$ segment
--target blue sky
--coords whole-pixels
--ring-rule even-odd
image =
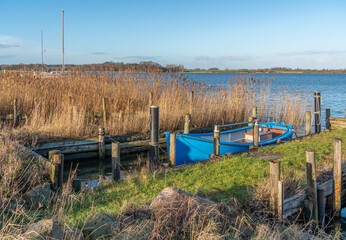
[[[346,0],[302,1],[231,0],[197,1],[179,0],[143,1],[135,0],[91,1],[87,0],[79,1],[0,0],[0,64],[41,63],[41,29],[44,35],[44,62],[50,64],[61,64],[61,10],[65,10],[65,63],[70,64],[101,63],[106,61],[125,62],[153,61],[163,64],[182,64],[189,68],[201,67],[206,68],[217,67],[223,69],[282,67],[323,69],[346,68]]]

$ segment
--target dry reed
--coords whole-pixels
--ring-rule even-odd
[[[269,119],[277,121],[282,121],[298,126],[302,124],[304,115],[308,105],[306,96],[307,92],[299,91],[291,91],[285,86],[276,88],[272,87],[271,80],[261,79],[254,79],[252,75],[236,77],[223,86],[216,86],[186,78],[185,74],[156,72],[144,73],[123,72],[117,73],[72,73],[51,77],[36,75],[31,72],[0,72],[0,115],[8,114],[13,112],[13,100],[17,99],[19,113],[27,114],[28,120],[21,122],[18,136],[37,136],[40,141],[52,137],[72,138],[96,135],[98,126],[103,124],[108,135],[117,135],[135,133],[146,133],[148,129],[149,113],[149,105],[156,105],[160,106],[160,128],[166,130],[173,130],[182,129],[185,115],[189,113],[190,105],[192,105],[192,127],[204,127],[216,124],[247,121],[254,105],[259,107],[259,118],[264,121]],[[102,113],[102,98],[107,98],[106,103],[107,121],[105,122],[100,118],[100,114],[96,114],[99,118],[95,118],[95,113]],[[191,104],[189,100],[189,91],[194,91],[194,98]],[[149,97],[151,92],[153,97]]]

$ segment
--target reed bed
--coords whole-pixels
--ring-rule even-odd
[[[99,126],[104,126],[108,135],[118,135],[147,132],[149,119],[149,105],[156,105],[160,107],[160,128],[164,130],[177,130],[183,128],[186,113],[192,113],[192,128],[210,126],[217,124],[247,121],[253,106],[257,106],[260,120],[268,120],[283,121],[296,126],[301,126],[308,104],[307,91],[291,91],[285,86],[273,88],[271,79],[255,79],[253,75],[236,77],[223,86],[219,86],[189,79],[183,73],[165,73],[159,72],[137,73],[131,71],[115,73],[69,73],[62,75],[46,77],[30,72],[0,72],[0,115],[8,114],[13,112],[13,100],[17,99],[19,113],[27,114],[27,121],[22,121],[17,129],[18,135],[23,136],[36,136],[40,141],[49,138],[72,138],[96,135]],[[107,120],[95,119],[92,113],[103,113],[102,98],[106,98],[106,104]],[[190,91],[193,91],[193,101],[189,96]],[[3,129],[7,125],[3,123]]]

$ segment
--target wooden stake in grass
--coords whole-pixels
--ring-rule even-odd
[[[191,116],[190,114],[186,114],[185,118],[184,129],[184,134],[188,134],[190,132],[190,128]]]
[[[270,161],[270,203],[271,209],[276,216],[277,216],[278,210],[278,192],[279,194],[278,187],[278,183],[280,180],[280,161],[276,160],[272,160],[274,161]]]
[[[175,166],[176,160],[176,133],[170,133],[169,142],[170,140],[169,145],[169,159],[172,166]]]
[[[214,148],[213,153],[215,156],[219,156],[220,154],[220,127],[219,125],[215,125],[214,130]]]
[[[284,214],[284,182],[282,181],[278,181],[278,197],[277,195],[278,199],[278,218],[279,220],[283,220]]]
[[[150,109],[150,142],[149,161],[149,165],[151,169],[152,170],[156,169],[159,165],[160,160],[159,157],[159,107],[157,106],[151,106]]]
[[[341,202],[342,182],[342,140],[340,139],[334,139],[334,151],[333,172],[334,183],[333,200],[333,208],[334,212],[338,217],[340,214],[341,206]]]
[[[306,153],[306,164],[307,184],[307,197],[310,202],[312,202],[313,206],[312,219],[313,220],[318,224],[318,214],[317,193],[317,188],[316,173],[315,152],[312,150],[307,150]]]
[[[105,175],[105,166],[104,162],[105,158],[105,129],[102,127],[100,127],[99,130],[99,175],[103,178]]]
[[[330,122],[330,109],[326,109],[326,130],[330,130],[331,127]]]
[[[119,181],[120,179],[120,146],[119,142],[115,142],[111,144],[112,148],[112,180],[115,181]]]
[[[318,208],[318,216],[319,222],[322,227],[324,227],[325,217],[326,200],[325,199],[325,192],[324,188],[318,188],[317,192]]]
[[[255,147],[259,147],[259,125],[257,120],[256,119],[255,124],[253,130],[253,146]]]
[[[55,154],[54,157],[54,162],[58,167],[58,172],[57,181],[58,191],[62,191],[63,189],[63,179],[64,163],[64,155],[62,154]]]
[[[305,119],[306,117],[305,126],[305,135],[307,136],[311,134],[311,113],[312,112],[308,111],[306,113]]]

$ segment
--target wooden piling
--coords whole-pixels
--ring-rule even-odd
[[[323,227],[324,227],[325,219],[325,209],[326,205],[325,194],[325,190],[322,188],[318,188],[317,190],[318,212],[318,216],[319,224]]]
[[[320,133],[321,131],[321,93],[319,92],[314,92],[314,110],[315,128],[315,133]]]
[[[54,162],[58,167],[57,185],[58,191],[62,191],[63,189],[63,178],[64,162],[64,155],[62,154],[55,154],[54,157]]]
[[[307,111],[306,114],[305,120],[306,118],[305,125],[305,135],[307,136],[311,134],[311,112],[309,111]]]
[[[102,177],[106,176],[105,175],[105,162],[104,164],[105,158],[105,129],[102,127],[100,127],[99,130],[99,137],[98,142],[99,140],[99,147],[98,145],[99,151],[99,175]]]
[[[277,194],[278,202],[278,218],[279,220],[283,220],[284,212],[284,182],[282,181],[278,181],[278,196]]]
[[[190,91],[189,94],[189,114],[192,116],[193,109],[194,91]]]
[[[330,109],[326,109],[326,120],[325,127],[326,125],[326,130],[330,130],[331,126],[330,121]]]
[[[276,160],[272,160],[274,161],[270,161],[270,205],[272,212],[273,210],[274,215],[278,215],[278,194],[279,192],[278,187],[278,183],[280,180],[280,161]]]
[[[259,125],[257,120],[256,119],[254,126],[253,131],[254,129],[253,134],[253,146],[255,147],[259,147]]]
[[[186,114],[185,119],[184,130],[184,134],[188,134],[190,132],[190,128],[191,116],[190,114]]]
[[[17,103],[17,99],[14,99],[13,112],[13,125],[15,128],[18,124],[18,114]]]
[[[248,120],[249,121],[253,121],[254,120],[252,116],[250,116]],[[252,126],[254,124],[252,123],[248,123],[248,126]]]
[[[172,166],[175,166],[176,160],[176,133],[170,133],[169,144],[169,159]]]
[[[307,197],[310,202],[312,202],[313,206],[312,219],[313,220],[317,223],[318,223],[318,213],[317,194],[317,190],[316,171],[315,154],[313,150],[307,150],[306,153],[306,164],[307,184]]]
[[[151,106],[150,109],[150,141],[149,146],[150,144],[149,157],[149,166],[151,170],[152,170],[156,169],[159,165],[160,160],[159,157],[159,107],[157,106]]]
[[[220,127],[219,125],[215,125],[214,130],[214,138],[213,153],[215,156],[219,156],[220,154]]]
[[[333,208],[335,215],[339,216],[340,215],[341,207],[341,200],[342,184],[341,179],[342,181],[342,140],[340,139],[334,139],[334,151],[333,172],[334,185],[333,198]]]
[[[115,181],[119,181],[120,179],[120,146],[119,142],[113,142],[111,146],[112,150],[112,180]]]
[[[255,106],[253,106],[252,113],[252,117],[253,119],[257,119],[257,107]]]
[[[107,119],[106,104],[107,98],[102,98],[103,113],[102,117],[103,117],[104,126],[106,126]]]

